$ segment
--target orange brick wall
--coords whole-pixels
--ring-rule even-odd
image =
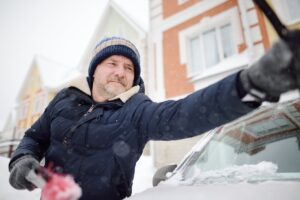
[[[185,66],[180,65],[179,56],[178,32],[176,29],[174,30],[167,31],[164,35],[163,44],[164,51],[163,49],[164,59],[164,71],[167,73],[164,73],[165,86],[166,90],[166,97],[168,98],[189,93],[194,91],[194,89],[193,85],[188,82],[187,75],[187,70]]]

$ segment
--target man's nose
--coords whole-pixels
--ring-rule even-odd
[[[116,74],[120,77],[126,76],[125,75],[125,69],[122,65],[118,65],[118,67],[116,69],[115,74]]]

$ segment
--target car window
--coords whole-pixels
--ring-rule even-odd
[[[246,170],[245,166],[250,166],[257,170],[260,174],[260,178],[264,176],[260,173],[265,173],[265,175],[270,175],[270,169],[268,172],[268,167],[281,176],[276,176],[277,179],[283,178],[300,178],[300,105],[298,101],[280,104],[275,107],[270,107],[259,110],[237,121],[227,125],[215,132],[209,143],[200,151],[196,155],[199,157],[191,159],[183,173],[184,180],[187,180],[208,172],[215,171],[219,171],[221,176],[224,169],[235,168],[235,170]],[[265,167],[263,172],[260,168]],[[248,167],[246,171],[250,169]]]

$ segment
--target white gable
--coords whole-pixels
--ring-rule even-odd
[[[44,57],[40,56],[35,56],[27,73],[23,82],[22,87],[19,91],[18,95],[17,100],[20,101],[23,94],[23,93],[27,87],[32,74],[34,68],[37,68],[41,81],[41,88],[43,88],[46,90],[58,90],[60,89],[70,81],[75,78],[81,75],[78,69],[76,68],[72,68],[68,67],[56,62]]]
[[[98,42],[105,37],[112,36],[119,36],[124,37],[134,43],[140,51],[141,57],[143,57],[143,51],[146,34],[145,30],[134,20],[126,13],[113,1],[109,1],[99,22],[94,32],[93,36],[92,36],[82,57],[79,64],[79,68],[83,74],[87,74],[88,67],[91,57],[90,57],[93,49]]]
[[[38,58],[37,56],[35,61],[41,76],[42,87],[46,88],[47,89],[54,89],[59,88],[63,85],[67,83],[69,81],[80,75],[80,73],[77,69],[68,67],[60,64],[60,63],[55,62],[43,57],[39,56]]]

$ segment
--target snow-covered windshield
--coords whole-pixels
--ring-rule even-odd
[[[273,179],[282,180],[300,179],[300,103],[297,101],[274,107],[262,109],[253,113],[252,114],[215,131],[213,136],[206,146],[198,151],[194,152],[194,156],[188,162],[182,174],[185,181],[192,181],[192,184],[201,183],[223,182],[252,181],[257,181]]]

